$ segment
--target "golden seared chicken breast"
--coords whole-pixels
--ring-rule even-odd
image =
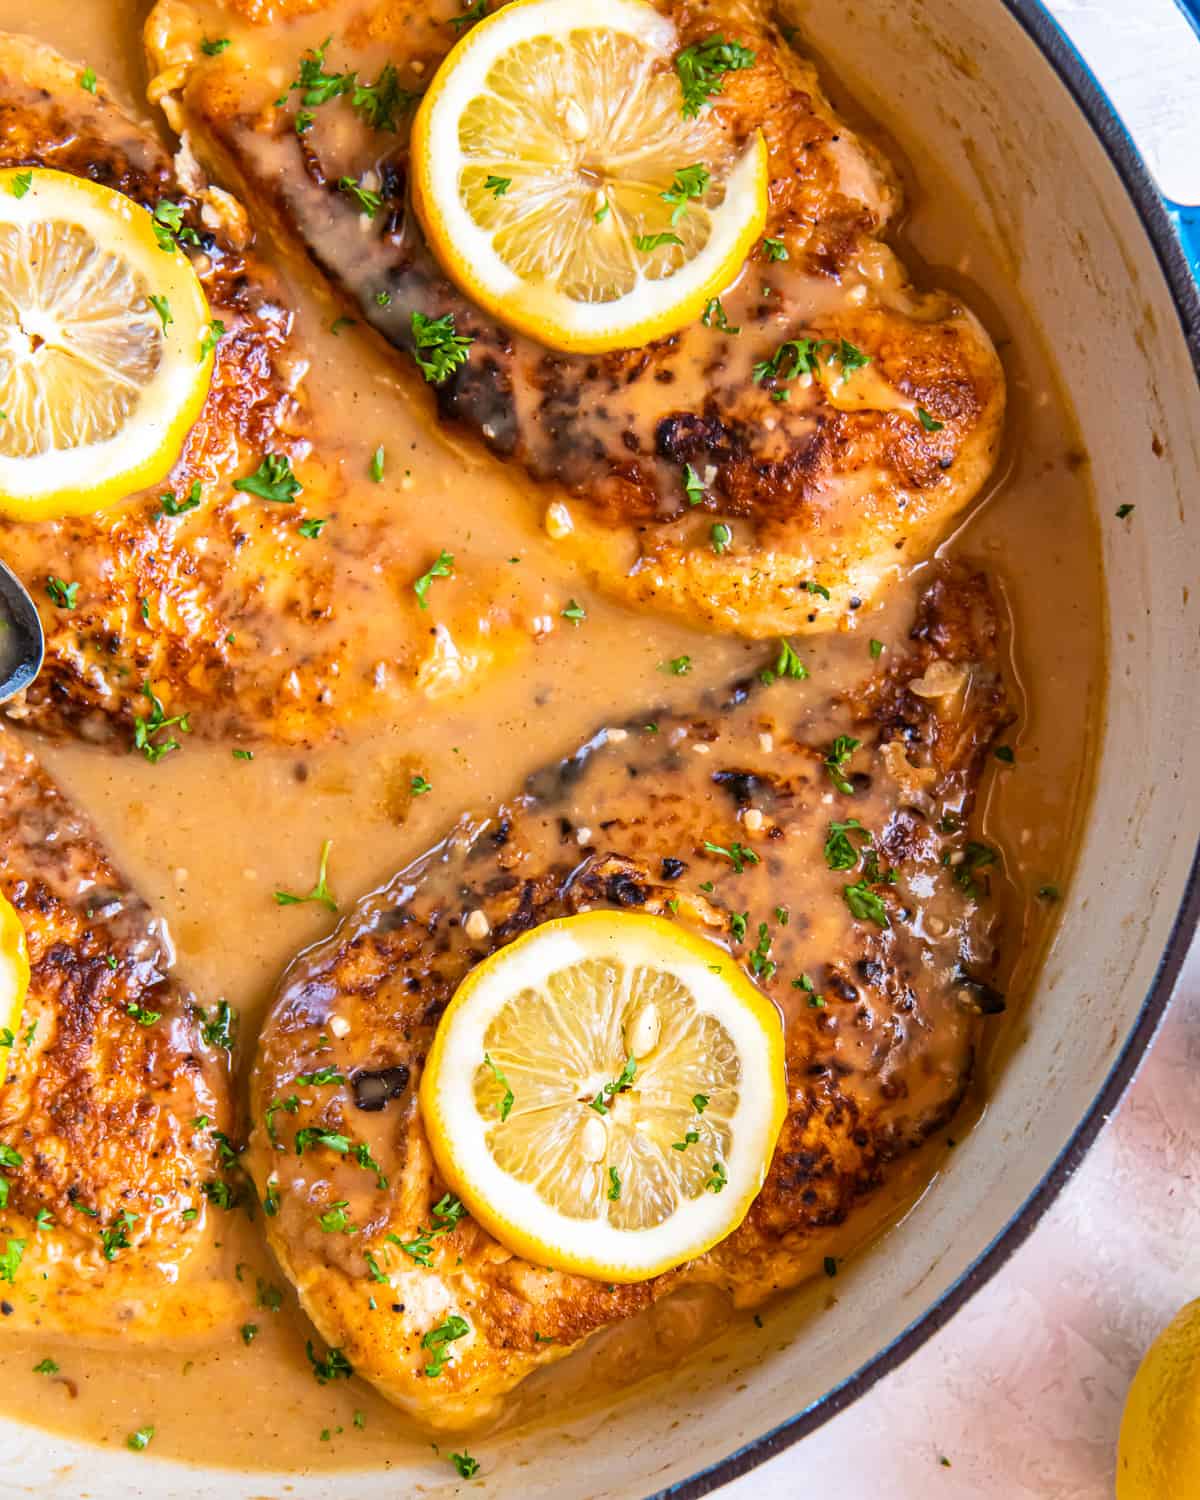
[[[110,862],[89,825],[12,734],[0,730],[0,893],[16,912],[27,944],[30,975],[23,1016],[0,1036],[4,1072],[0,1101],[0,1327],[17,1331],[41,1330],[92,1339],[169,1340],[201,1337],[232,1325],[241,1302],[222,1278],[214,1248],[237,1191],[229,1072],[230,1014],[219,1002],[206,1010],[172,978],[170,943],[147,906]]]
[[[585,354],[523,334],[460,291],[469,264],[447,275],[413,210],[408,130],[423,93],[454,42],[494,7],[388,0],[346,6],[337,0],[229,0],[215,11],[183,0],[159,0],[146,25],[155,97],[208,161],[303,246],[387,340],[411,355],[431,384],[439,416],[573,497],[554,527],[600,585],[620,599],[708,627],[759,637],[852,626],[855,611],[903,566],[927,554],[984,484],[995,462],[1005,405],[1004,374],[988,333],[957,295],[916,289],[885,237],[902,204],[889,164],[835,115],[811,66],[792,49],[761,0],[658,1],[657,10],[673,30],[655,90],[675,89],[676,118],[705,119],[716,155],[737,153],[761,131],[767,155],[765,226],[738,275],[686,325],[640,346]],[[617,210],[604,194],[648,132],[668,127],[633,94],[646,79],[609,74],[585,91],[575,68],[549,55],[535,78],[496,115],[518,154],[515,167],[496,157],[483,184],[460,178],[500,245],[530,220],[544,239],[559,233],[539,196],[523,192],[520,140],[544,136],[560,148],[560,190],[595,197],[576,234],[610,234]],[[660,232],[635,238],[639,252],[670,257],[709,178],[685,130],[674,180],[666,170]],[[440,250],[470,258],[447,229]],[[215,28],[227,46],[204,49]],[[429,352],[443,330],[443,361]]]
[[[24,206],[37,201],[40,170],[53,169],[109,187],[150,216],[167,252],[177,243],[194,266],[208,304],[215,357],[208,396],[168,479],[90,514],[29,519],[0,505],[0,553],[36,595],[48,639],[45,670],[8,715],[43,731],[109,741],[153,755],[187,735],[310,743],[338,725],[392,709],[407,694],[433,692],[492,656],[498,631],[520,634],[519,584],[475,575],[472,654],[455,650],[440,612],[426,612],[413,585],[437,559],[411,531],[400,457],[367,472],[384,431],[361,431],[338,408],[321,427],[303,392],[311,355],[300,341],[284,287],[248,246],[252,220],[232,197],[207,183],[185,146],[172,160],[156,138],[121,112],[100,80],[92,92],[80,86],[81,67],[26,39],[0,35],[0,169],[11,168]],[[13,420],[0,435],[0,460],[30,426]],[[14,348],[25,340],[19,305],[5,300],[1,317],[14,319]],[[12,370],[0,356],[0,383]]]
[[[330,1349],[318,1357],[327,1376],[357,1372],[425,1424],[454,1430],[496,1416],[505,1394],[533,1370],[561,1359],[589,1337],[685,1287],[707,1286],[736,1306],[751,1307],[819,1270],[836,1228],[902,1169],[902,1159],[950,1121],[965,1093],[986,1016],[1004,1008],[993,987],[995,850],[969,841],[964,828],[989,742],[1008,717],[991,599],[981,577],[945,570],[927,585],[906,655],[871,672],[851,697],[817,706],[800,692],[788,664],[702,703],[693,715],[661,715],[602,730],[574,756],[531,777],[524,795],[486,817],[464,819],[448,838],[353,912],[329,939],[304,953],[285,976],[264,1028],[253,1073],[251,1167],[266,1208],[269,1241]],[[708,1253],[652,1280],[623,1284],[564,1273],[516,1256],[485,1232],[440,1175],[416,1098],[426,1057],[447,1003],[475,964],[550,919],[602,908],[658,914],[721,943],[783,1012],[788,1110],[764,1184],[739,1229]]]

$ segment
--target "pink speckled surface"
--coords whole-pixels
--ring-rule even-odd
[[[1181,1306],[1200,1292],[1200,945],[1192,951],[1169,1015],[1133,1087],[1077,1173],[1029,1239],[944,1330],[852,1407],[769,1464],[720,1491],[724,1500],[1040,1500],[1112,1500],[1117,1433],[1127,1389],[1145,1348]],[[1200,202],[1200,161],[1196,122],[1200,117],[1200,48],[1170,0],[1046,0],[1112,96],[1164,187],[1183,202]]]
[[[1193,951],[1165,1024],[1134,1085],[1080,1169],[1025,1245],[945,1329],[859,1401],[795,1448],[721,1492],[733,1500],[781,1500],[804,1496],[865,1500],[1095,1500],[1111,1497],[1116,1439],[1125,1393],[1145,1347],[1182,1304],[1200,1294],[1200,951]]]

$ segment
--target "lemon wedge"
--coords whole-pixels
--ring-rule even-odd
[[[0,495],[0,513],[27,519],[90,512],[163,479],[175,462],[208,392],[213,362],[208,306],[194,268],[145,208],[110,188],[54,169],[0,170]]]
[[[420,1103],[430,1145],[442,1174],[476,1219],[502,1244],[533,1262],[609,1281],[647,1280],[703,1252],[736,1229],[762,1185],[786,1111],[783,1029],[779,1013],[724,950],[662,918],[620,911],[597,911],[543,924],[479,964],[461,984],[439,1024],[421,1084]]]
[[[24,930],[18,915],[7,899],[0,895],[0,1035],[12,1035],[19,1027],[29,983],[30,970]]]
[[[767,219],[768,158],[761,133],[736,148],[716,111],[706,107],[685,118],[679,77],[672,66],[680,44],[673,22],[643,0],[514,0],[466,33],[438,69],[415,117],[412,141],[413,200],[429,241],[445,270],[478,305],[548,346],[573,353],[639,346],[698,319],[707,302],[734,281]]]

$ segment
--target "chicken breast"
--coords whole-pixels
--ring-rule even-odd
[[[946,570],[926,588],[905,657],[875,671],[849,700],[830,703],[789,677],[741,683],[683,716],[656,714],[602,730],[572,757],[537,774],[512,804],[463,820],[447,839],[353,911],[329,939],[302,955],[284,978],[262,1034],[252,1080],[251,1169],[267,1209],[269,1242],[331,1350],[314,1358],[327,1378],[356,1371],[423,1423],[454,1430],[496,1417],[508,1392],[535,1369],[563,1358],[590,1336],[687,1287],[710,1286],[737,1306],[752,1307],[819,1270],[829,1237],[902,1170],[902,1159],[952,1118],[967,1088],[986,1015],[1004,1008],[992,984],[996,907],[986,898],[997,851],[967,840],[965,825],[988,743],[1009,716],[997,662],[996,621],[983,578]],[[789,1111],[764,1187],[740,1229],[707,1255],[647,1284],[605,1285],[524,1262],[492,1239],[445,1193],[415,1103],[422,1065],[443,1008],[474,963],[542,921],[599,905],[665,914],[726,944],[785,1012]],[[849,864],[823,849],[835,819],[860,822]],[[442,1367],[425,1340],[453,1316],[465,1322]],[[739,842],[755,854],[735,863],[727,855]]]
[[[199,246],[188,247],[214,316],[224,327],[208,400],[168,481],[104,513],[33,524],[0,517],[0,553],[36,595],[48,641],[41,678],[6,712],[32,727],[152,751],[184,733],[211,738],[312,742],[334,729],[421,701],[448,680],[412,584],[429,562],[405,515],[396,465],[386,482],[353,484],[378,438],[318,424],[303,389],[309,361],[283,286],[247,246],[251,226],[239,202],[208,184],[185,148],[172,160],[155,137],[120,111],[100,81],[94,95],[79,86],[80,68],[45,47],[15,36],[0,36],[0,166],[52,167],[106,183],[151,210],[164,199],[178,205]],[[455,635],[461,649],[448,665],[461,667],[469,646],[473,660],[488,663],[509,631],[515,648],[530,638],[516,584],[476,574],[470,618]],[[256,471],[267,454],[288,459],[302,491],[273,500],[232,487]],[[70,605],[47,588],[51,577],[74,584]],[[187,723],[154,734],[155,722],[182,716]]]
[[[2,1038],[5,1074],[0,1091],[0,1292],[5,1330],[47,1330],[90,1339],[163,1340],[201,1337],[231,1324],[241,1305],[215,1272],[214,1244],[236,1188],[225,1175],[232,1166],[228,1015],[216,1004],[206,1011],[171,976],[170,939],[100,848],[90,827],[12,734],[0,730],[0,889],[21,917],[31,954],[31,984],[19,1032]]]
[[[624,601],[718,629],[757,637],[842,627],[897,569],[928,553],[985,482],[995,461],[1004,411],[1004,374],[987,332],[958,297],[915,289],[883,237],[901,205],[898,183],[885,161],[834,114],[811,67],[785,41],[761,0],[658,0],[677,25],[680,48],[719,34],[752,50],[754,66],[727,74],[712,109],[734,146],[761,128],[769,146],[771,179],[768,234],[736,284],[700,324],[647,347],[591,357],[556,354],[484,316],[447,281],[433,260],[408,202],[406,137],[411,107],[469,17],[453,1],[227,0],[220,18],[187,0],[158,0],[145,28],[157,99],[209,163],[301,243],[388,341],[411,352],[414,314],[454,317],[457,332],[472,339],[467,362],[435,388],[437,413],[540,479],[578,496],[574,551],[599,584]],[[788,342],[806,339],[852,354],[797,380]],[[369,220],[340,183],[369,183],[381,202]],[[228,45],[212,56],[201,47],[216,27]],[[725,544],[712,537],[717,517],[732,533]]]

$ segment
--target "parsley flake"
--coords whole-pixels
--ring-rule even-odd
[[[321,904],[334,913],[338,911],[337,903],[327,885],[327,867],[332,841],[327,839],[323,842],[320,854],[318,880],[310,892],[303,896],[277,890],[273,893],[277,905],[284,906],[314,902]]]
[[[726,41],[722,34],[717,33],[680,51],[674,59],[675,70],[680,80],[682,97],[682,113],[684,118],[695,118],[710,98],[722,92],[727,72],[749,69],[756,61],[756,54],[739,43]]]
[[[282,503],[293,503],[297,495],[302,494],[303,487],[293,473],[289,456],[270,452],[264,456],[257,470],[249,476],[235,480],[232,486],[234,490],[252,494],[266,500]]]
[[[434,578],[453,576],[454,556],[443,549],[428,571],[414,582],[413,587],[422,609],[428,609],[427,593]]]

